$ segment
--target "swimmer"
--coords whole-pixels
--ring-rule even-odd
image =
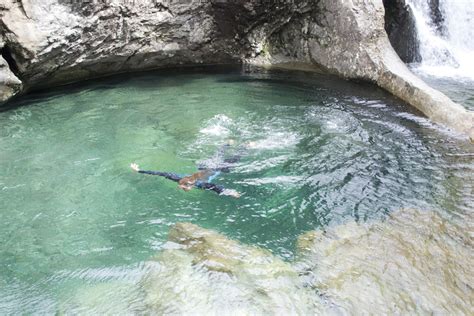
[[[185,191],[188,191],[195,187],[201,189],[214,191],[220,195],[226,195],[238,198],[240,197],[240,193],[235,190],[225,188],[221,185],[219,185],[209,182],[221,172],[217,171],[207,170],[197,172],[193,174],[188,176],[184,176],[173,173],[157,171],[153,171],[141,170],[136,163],[132,163],[130,166],[133,170],[139,173],[161,176],[173,181],[178,182],[178,188],[179,188]]]
[[[185,191],[189,191],[194,187],[206,190],[210,190],[222,195],[227,195],[236,198],[241,197],[240,193],[232,189],[227,189],[221,185],[211,183],[213,179],[217,177],[222,172],[229,172],[230,168],[230,164],[234,164],[240,160],[241,155],[236,155],[223,161],[223,165],[211,168],[203,166],[198,166],[199,171],[190,175],[185,176],[167,172],[141,170],[137,164],[133,163],[130,165],[131,169],[139,173],[162,176],[167,179],[177,182],[179,188]],[[224,156],[224,149],[234,144],[234,140],[229,140],[217,153],[218,156]],[[245,145],[247,148],[252,147],[252,142]]]

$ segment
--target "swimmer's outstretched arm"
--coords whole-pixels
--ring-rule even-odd
[[[178,175],[173,173],[157,171],[153,171],[141,170],[138,165],[139,164],[133,163],[130,166],[132,169],[133,170],[139,173],[161,176],[173,181],[178,182],[182,179],[182,177]]]

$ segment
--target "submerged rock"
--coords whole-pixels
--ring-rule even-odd
[[[293,278],[297,276],[296,271],[288,264],[275,256],[268,251],[258,247],[245,245],[224,236],[213,231],[204,229],[196,225],[189,223],[178,223],[169,231],[169,240],[185,246],[186,251],[193,255],[193,264],[201,264],[211,271],[224,272],[230,275],[239,277],[252,274],[257,276],[261,270],[263,276],[271,278],[286,277]]]
[[[132,269],[134,277],[84,286],[60,304],[60,313],[153,314],[254,315],[280,314],[284,315],[413,314],[472,315],[474,242],[472,235],[434,213],[405,209],[394,213],[385,221],[364,225],[353,222],[333,227],[325,231],[311,231],[299,237],[297,245],[298,261],[288,264],[262,248],[242,244],[213,231],[188,223],[177,223],[170,231],[168,244],[155,258],[139,265],[139,269]]]
[[[56,315],[131,315],[143,313],[142,300],[144,299],[140,295],[140,289],[133,284],[119,281],[112,281],[103,283],[84,285],[76,289],[75,293],[64,299],[57,307],[57,311]]]
[[[269,251],[253,246],[248,246],[227,238],[219,233],[188,223],[177,223],[170,231],[169,242],[157,256],[137,267],[123,267],[119,271],[129,271],[133,276],[105,282],[81,286],[75,293],[66,295],[58,307],[59,314],[107,314],[126,315],[135,314],[156,315],[266,315],[270,314],[293,315],[301,315],[318,314],[322,312],[319,296],[315,295],[313,290],[304,287],[297,272],[291,265],[272,255]]]
[[[467,315],[472,314],[474,271],[472,264],[474,260],[474,246],[472,232],[467,232],[445,220],[433,212],[424,212],[411,209],[404,209],[394,213],[384,222],[379,222],[366,226],[351,223],[335,227],[325,232],[317,231],[306,233],[299,238],[298,247],[308,284],[317,289],[328,301],[350,314],[413,314]]]
[[[233,314],[237,315],[258,314],[313,314],[321,312],[319,297],[310,289],[304,288],[295,269],[289,264],[274,256],[269,252],[257,247],[245,245],[229,239],[222,235],[189,223],[178,223],[170,232],[170,240],[182,246],[178,249],[166,250],[157,256],[155,267],[143,278],[142,285],[146,310],[161,314]]]

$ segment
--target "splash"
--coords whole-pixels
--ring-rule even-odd
[[[219,115],[215,115],[212,119],[207,122],[206,126],[201,129],[200,133],[208,135],[215,136],[224,137],[229,136],[230,132],[230,127],[233,123],[232,119],[223,114],[217,114]]]
[[[471,1],[445,0],[439,0],[439,8],[440,12],[443,17],[442,25],[437,25],[433,22],[431,10],[427,0],[406,0],[412,11],[415,19],[419,42],[420,54],[422,59],[421,63],[415,66],[415,70],[419,71],[425,74],[440,77],[453,77],[466,80],[474,80],[474,44],[472,40],[474,33],[474,7]]]
[[[278,149],[295,146],[299,142],[300,138],[297,134],[286,131],[277,132],[270,128],[267,130],[268,134],[262,139],[250,143],[251,148],[258,149],[263,149],[267,150],[274,149]]]

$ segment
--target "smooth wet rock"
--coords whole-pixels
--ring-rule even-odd
[[[430,13],[432,22],[435,27],[435,28],[439,34],[444,35],[445,35],[446,31],[444,23],[445,23],[445,20],[441,11],[439,0],[428,0],[428,4],[430,9]]]
[[[353,223],[337,226],[324,232],[316,231],[305,234],[300,237],[298,243],[299,254],[303,264],[302,272],[306,270],[308,283],[315,288],[332,304],[349,314],[417,314],[468,315],[472,313],[474,271],[472,264],[474,257],[473,235],[432,212],[425,212],[412,209],[403,209],[392,214],[387,221],[364,225]]]
[[[266,250],[258,247],[244,245],[236,241],[210,230],[206,230],[196,225],[189,223],[178,223],[169,231],[169,240],[185,246],[186,251],[190,253],[194,256],[194,264],[201,264],[211,271],[224,272],[234,276],[256,272],[261,270],[270,275],[264,275],[275,279],[280,276],[293,278],[297,276],[296,271],[289,265]]]
[[[131,315],[142,314],[144,310],[142,302],[143,298],[139,288],[133,284],[119,281],[110,281],[102,283],[84,285],[78,288],[73,294],[68,297],[63,299],[57,308],[56,315]]]

